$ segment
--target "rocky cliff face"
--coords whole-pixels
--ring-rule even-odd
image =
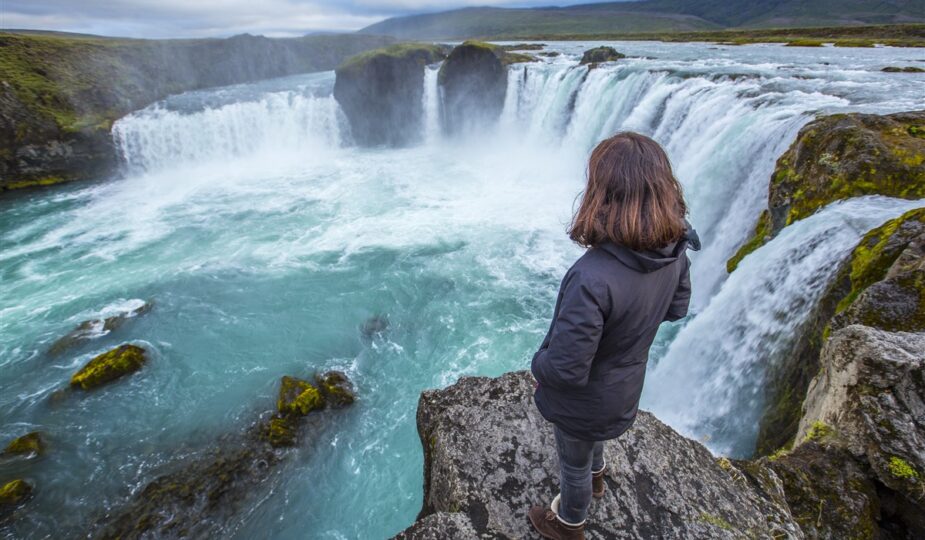
[[[104,176],[113,170],[117,162],[108,131],[115,119],[174,93],[312,71],[332,69],[350,55],[391,43],[391,38],[356,35],[308,36],[302,38],[274,39],[246,35],[223,39],[191,40],[129,40],[0,34],[0,167],[0,190]]]
[[[925,240],[925,209],[916,209],[869,232],[841,265],[835,278],[824,294],[790,354],[769,371],[766,389],[766,405],[759,432],[756,451],[760,455],[766,455],[794,441],[802,412],[801,408],[810,381],[819,371],[821,350],[826,340],[833,331],[851,324],[862,324],[890,331],[899,330],[917,332],[925,331]]]
[[[464,378],[447,389],[423,393],[419,403],[417,421],[425,458],[424,504],[418,522],[397,538],[510,538],[533,537],[526,513],[531,504],[548,504],[557,491],[557,467],[551,426],[541,418],[532,401],[534,382],[529,372],[516,372],[497,378]],[[633,428],[618,440],[607,444],[605,455],[609,468],[606,497],[592,503],[588,538],[674,538],[803,537],[784,500],[782,484],[767,467],[759,466],[763,485],[748,480],[747,471],[736,462],[715,458],[700,444],[685,438],[644,411]]]
[[[732,272],[741,259],[765,243],[787,225],[805,217],[831,202],[852,197],[875,194],[912,199],[925,198],[925,110],[886,115],[860,114],[839,114],[821,117],[805,126],[789,149],[778,160],[770,183],[768,209],[760,216],[753,236],[726,265]]]
[[[474,41],[467,41],[453,49],[439,73],[439,83],[443,93],[443,128],[446,133],[457,134],[482,126],[489,125],[497,120],[503,108],[507,86],[507,65],[514,63],[535,60],[531,56],[507,51],[501,47],[486,43]]]
[[[634,426],[620,438],[605,445],[607,491],[604,498],[591,502],[587,538],[920,538],[923,533],[922,425],[922,369],[925,358],[923,335],[889,335],[866,327],[852,326],[837,332],[824,353],[825,369],[811,391],[818,403],[804,418],[805,432],[795,450],[747,462],[715,457],[699,443],[685,438],[647,412],[641,412]],[[551,426],[542,419],[532,402],[534,382],[529,372],[515,372],[496,378],[465,378],[443,390],[425,392],[419,401],[417,423],[425,458],[424,502],[417,521],[395,538],[404,539],[536,538],[525,513],[532,504],[548,504],[558,489],[558,471]],[[861,381],[869,374],[872,387]],[[824,424],[818,417],[829,419],[834,425]]]
[[[403,146],[418,141],[422,135],[424,70],[426,65],[438,62],[446,58],[446,51],[442,46],[427,44],[400,44],[371,51],[352,57],[337,68],[334,95],[350,122],[353,139],[360,145],[373,145]]]

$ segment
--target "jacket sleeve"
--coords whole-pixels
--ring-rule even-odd
[[[593,359],[597,351],[604,323],[605,303],[602,293],[598,288],[579,273],[575,272],[567,276],[562,285],[562,294],[559,303],[557,315],[548,336],[548,343],[535,354],[531,368],[533,375],[541,385],[564,390],[569,388],[582,387],[587,384]]]
[[[688,312],[691,294],[690,273],[690,261],[686,254],[683,260],[684,268],[681,274],[673,299],[665,316],[664,321],[676,321],[686,316]]]

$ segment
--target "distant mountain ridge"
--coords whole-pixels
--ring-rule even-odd
[[[361,33],[388,35],[406,39],[460,39],[474,37],[492,37],[544,35],[608,34],[654,32],[678,32],[732,28],[835,26],[870,24],[925,23],[925,0],[645,0],[628,2],[612,2],[561,7],[515,8],[477,7],[391,18],[362,29]]]

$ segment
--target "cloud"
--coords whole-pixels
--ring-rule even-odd
[[[423,11],[433,11],[481,5],[507,6],[548,5],[551,1],[511,0],[456,0],[450,1],[424,0],[130,0],[3,0],[0,6],[0,27],[41,29],[135,37],[193,37],[226,36],[245,32],[273,36],[299,35],[320,31],[353,31],[391,16]]]

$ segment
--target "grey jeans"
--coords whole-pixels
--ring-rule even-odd
[[[560,519],[570,524],[579,524],[585,522],[592,497],[592,471],[597,472],[604,468],[603,447],[603,441],[587,441],[575,438],[562,431],[559,427],[555,426],[554,431],[560,468],[560,497],[558,513]]]

